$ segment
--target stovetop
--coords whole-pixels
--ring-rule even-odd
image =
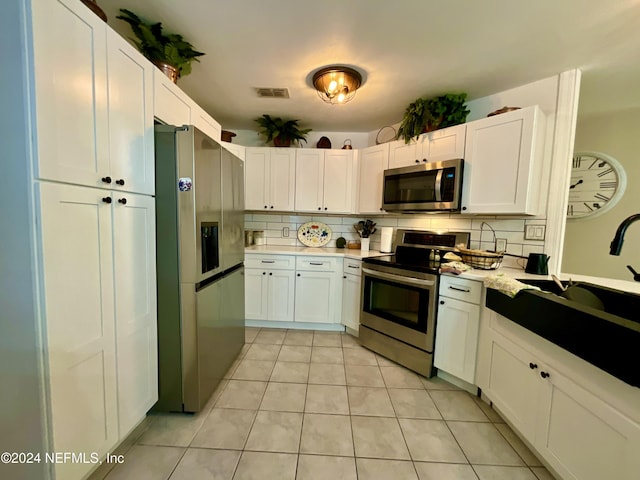
[[[363,259],[363,263],[370,264],[393,267],[411,271],[437,274],[440,266],[440,261],[430,258],[432,250],[428,249],[414,249],[418,252],[403,252],[402,247],[398,247],[398,250],[395,255],[390,255],[375,257],[370,257]]]

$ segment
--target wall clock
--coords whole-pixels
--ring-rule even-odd
[[[589,219],[599,216],[612,208],[621,198],[626,187],[626,174],[621,164],[611,156],[598,152],[579,152],[573,156],[567,212],[567,219]]]

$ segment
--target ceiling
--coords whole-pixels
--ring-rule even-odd
[[[109,18],[109,24],[126,37],[133,36],[128,25],[116,18],[119,8],[127,8],[149,21],[162,21],[165,31],[182,34],[196,49],[206,53],[190,75],[179,80],[179,86],[227,129],[256,129],[253,119],[265,113],[300,120],[300,125],[318,131],[370,131],[400,121],[406,106],[417,98],[465,91],[471,100],[576,68],[583,69],[580,115],[640,106],[640,33],[640,0],[541,0],[526,3],[509,0],[487,0],[471,2],[467,0],[397,0],[393,2],[378,0],[247,0],[225,1],[197,0],[97,0]],[[346,64],[362,72],[365,82],[351,103],[332,106],[321,101],[310,84],[313,71],[330,64]],[[290,100],[257,98],[255,87],[288,87]]]

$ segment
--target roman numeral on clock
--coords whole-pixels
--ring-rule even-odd
[[[583,203],[588,210],[590,211],[594,211],[594,210],[588,203],[584,202]]]
[[[580,168],[582,159],[582,157],[575,157],[573,160],[573,168]]]
[[[602,177],[612,172],[613,172],[613,168],[608,168],[608,169],[601,172],[597,174],[598,177]]]
[[[574,209],[573,205],[568,205],[568,209],[567,214],[572,216],[573,214],[574,216]]]
[[[606,201],[610,200],[610,197],[606,197],[605,195],[598,193],[599,194],[595,194],[594,197],[600,200]]]
[[[603,181],[601,182],[600,183],[600,188],[607,189],[612,188],[616,188],[617,184],[617,182],[615,181]]]

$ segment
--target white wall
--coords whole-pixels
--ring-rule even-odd
[[[576,131],[575,152],[594,151],[605,153],[617,159],[626,171],[628,184],[623,197],[611,210],[595,218],[567,222],[565,234],[565,245],[562,268],[564,272],[626,280],[632,280],[632,274],[626,269],[626,265],[631,265],[640,272],[640,223],[634,224],[627,230],[622,251],[620,256],[609,256],[609,247],[619,223],[628,216],[640,212],[640,137],[639,133],[640,121],[640,109],[623,110],[579,119]]]
[[[322,132],[311,131],[307,137],[307,142],[301,144],[303,148],[316,148],[317,141],[323,136],[328,137],[331,142],[331,147],[335,149],[340,149],[344,144],[345,140],[350,139],[353,148],[364,148],[369,146],[369,134],[366,132]],[[236,135],[231,142],[245,146],[265,146],[264,142],[265,138],[257,133],[257,130],[233,130]]]

